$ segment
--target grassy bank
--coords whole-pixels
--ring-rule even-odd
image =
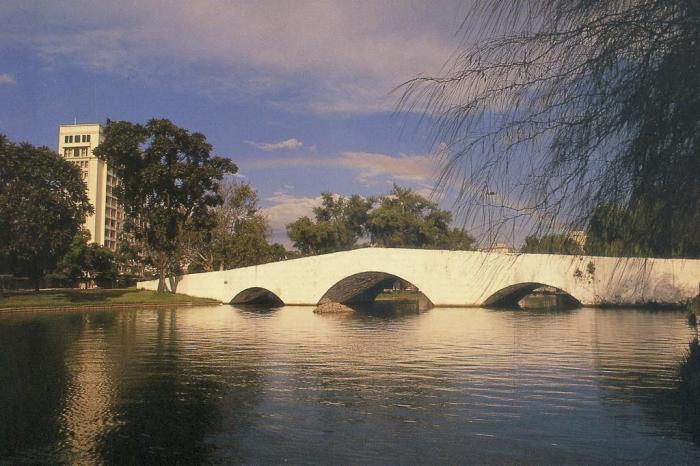
[[[161,293],[130,288],[128,289],[96,289],[84,290],[72,289],[46,290],[38,292],[7,292],[5,296],[0,298],[0,312],[4,309],[33,308],[82,307],[92,307],[101,306],[108,307],[118,305],[182,305],[186,304],[199,305],[215,305],[219,301],[203,298],[198,298],[181,294]]]

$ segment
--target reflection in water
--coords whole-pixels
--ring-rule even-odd
[[[436,309],[422,311],[411,305],[383,309],[382,304],[350,314],[321,316],[304,307],[262,308],[229,306],[167,310],[1,315],[0,329],[0,462],[196,463],[221,462],[389,463],[424,462],[605,462],[626,460],[648,462],[700,462],[697,423],[688,422],[686,402],[678,390],[678,364],[691,336],[683,312],[583,309],[553,312],[534,310]]]

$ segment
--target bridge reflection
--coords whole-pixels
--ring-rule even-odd
[[[333,285],[321,298],[320,303],[329,302],[335,302],[350,305],[367,305],[374,302],[374,309],[397,309],[401,307],[408,308],[415,307],[419,310],[431,309],[433,305],[429,298],[418,289],[415,285],[401,277],[387,273],[371,271],[354,274],[342,279]]]
[[[231,304],[248,304],[261,305],[273,307],[276,307],[284,305],[283,301],[274,293],[264,288],[258,287],[253,287],[244,290],[239,293],[231,300]]]
[[[568,309],[581,307],[581,303],[575,297],[563,290],[543,283],[526,282],[516,284],[506,287],[490,296],[484,303],[484,307],[501,308],[519,308],[534,309],[543,308]]]

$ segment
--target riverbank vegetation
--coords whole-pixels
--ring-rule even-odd
[[[159,280],[158,291],[166,291],[165,279],[177,264],[177,255],[184,235],[208,229],[213,221],[212,208],[221,205],[223,201],[218,192],[219,184],[225,175],[237,173],[237,166],[229,159],[212,155],[212,147],[201,133],[191,133],[164,119],[152,119],[144,125],[121,121],[106,123],[104,139],[94,151],[95,155],[105,160],[121,181],[114,193],[126,213],[125,231],[134,241],[142,246],[141,252],[153,266]]]
[[[4,309],[31,308],[85,307],[124,305],[182,305],[186,304],[199,305],[210,305],[219,304],[216,300],[204,298],[198,298],[182,294],[168,293],[159,293],[152,291],[129,288],[127,289],[100,289],[80,290],[76,289],[44,290],[37,292],[9,292],[0,298],[0,312]]]
[[[86,218],[93,210],[86,193],[86,186],[79,169],[47,147],[34,147],[27,143],[15,144],[0,134],[0,275],[13,274],[28,277],[37,291],[45,273],[56,268],[57,264],[66,252]]]
[[[211,155],[211,148],[203,134],[190,132],[162,119],[153,119],[143,126],[126,122],[107,122],[104,139],[94,154],[105,159],[122,181],[112,192],[126,212],[116,251],[91,242],[90,234],[82,228],[86,217],[93,211],[81,172],[76,166],[46,147],[37,148],[25,143],[16,145],[0,134],[0,295],[8,288],[26,288],[28,280],[37,291],[41,286],[82,287],[116,287],[132,284],[138,279],[163,278],[167,275],[247,266],[294,257],[296,253],[268,241],[270,230],[267,219],[260,213],[256,191],[248,184],[234,182],[232,176],[238,169],[230,159]]]

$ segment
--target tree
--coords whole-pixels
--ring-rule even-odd
[[[88,243],[90,236],[88,231],[80,230],[75,236],[67,252],[59,262],[57,266],[57,271],[71,281],[87,285],[90,280],[94,280],[98,282],[110,281],[111,283],[116,277],[116,268],[114,256],[111,250],[96,243]]]
[[[211,224],[206,228],[190,230],[186,232],[183,250],[183,260],[189,272],[221,270],[232,268],[249,266],[286,258],[286,252],[283,246],[269,243],[267,238],[270,230],[267,219],[259,212],[257,192],[247,183],[224,182],[219,185],[218,193],[222,199],[222,204],[212,208]]]
[[[525,243],[521,248],[521,252],[526,253],[553,254],[576,255],[583,254],[583,249],[579,243],[568,234],[551,234],[540,237],[534,236],[526,236]]]
[[[74,237],[66,253],[61,259],[57,265],[58,271],[66,278],[72,282],[81,282],[86,278],[88,249],[87,247],[90,236],[88,231],[81,229]]]
[[[450,212],[438,208],[436,204],[410,189],[395,185],[389,195],[384,196],[380,199],[378,207],[370,212],[367,222],[367,230],[370,235],[372,244],[382,247],[396,247],[438,249],[453,249],[468,250],[473,248],[474,239],[464,231],[451,226],[452,216]]]
[[[700,2],[688,0],[611,0],[589,1],[555,0],[502,1],[476,3],[464,24],[465,31],[484,38],[469,46],[470,37],[447,72],[439,76],[418,78],[407,83],[401,104],[403,108],[423,108],[433,119],[436,140],[445,142],[445,163],[440,186],[445,189],[457,183],[459,190],[458,204],[475,220],[478,201],[487,187],[496,189],[503,198],[517,197],[504,203],[505,220],[519,221],[528,214],[538,230],[547,230],[562,223],[576,229],[587,226],[599,204],[616,205],[633,225],[619,241],[639,245],[651,255],[700,257],[700,184],[698,178],[700,167],[700,87]]]
[[[132,233],[135,229],[133,221],[127,218],[124,222],[120,236],[114,256],[117,268],[124,274],[144,278],[146,275],[147,270],[152,264],[146,252],[148,246],[142,241],[137,241],[135,237]]]
[[[473,249],[474,238],[463,230],[451,226],[452,216],[450,212],[439,209],[437,205],[410,189],[395,185],[390,193],[377,199],[354,195],[348,198],[327,193],[322,193],[322,205],[314,209],[315,221],[305,215],[287,226],[287,232],[295,247],[303,254],[322,254],[351,249],[357,246],[357,241],[364,237],[369,237],[372,245],[384,247],[404,247],[461,250]]]
[[[639,217],[630,213],[626,208],[613,204],[600,203],[594,210],[590,220],[587,238],[585,247],[588,254],[604,256],[648,256],[654,253],[654,248],[646,242],[651,236],[639,222]]]
[[[286,226],[288,236],[293,242],[295,247],[303,254],[321,254],[352,249],[356,246],[357,241],[365,234],[368,214],[374,202],[374,198],[364,198],[358,195],[354,195],[348,198],[341,196],[336,196],[331,193],[322,193],[322,205],[314,209],[315,222],[305,216]]]
[[[46,147],[35,147],[28,144],[12,144],[4,135],[0,135],[0,265],[7,272],[27,274],[33,281],[37,292],[45,272],[54,269],[58,260],[65,254],[87,215],[92,212],[86,192],[86,188],[79,169]]]
[[[102,283],[109,282],[113,285],[117,272],[114,255],[111,250],[96,243],[92,243],[88,245],[86,265],[87,276],[94,279],[98,284]]]
[[[115,189],[115,194],[124,207],[126,214],[131,220],[133,238],[144,246],[144,252],[158,271],[159,282],[158,291],[165,291],[165,278],[168,273],[177,271],[182,239],[186,231],[204,228],[210,223],[210,208],[219,205],[222,201],[217,191],[220,180],[227,174],[234,174],[238,169],[231,160],[211,155],[212,148],[202,133],[191,133],[164,119],[153,119],[144,125],[127,122],[108,122],[105,129],[105,139],[94,151],[97,156],[105,159],[121,180],[121,184]]]

